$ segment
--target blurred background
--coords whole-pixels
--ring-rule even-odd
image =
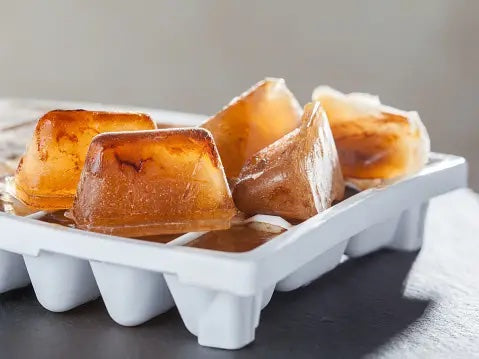
[[[479,1],[470,0],[334,1],[223,1],[219,0],[173,1],[136,1],[50,0],[46,2],[29,0],[14,2],[2,1],[0,8],[0,97],[29,97],[47,99],[91,101],[127,105],[138,105],[212,115],[231,99],[265,76],[284,77],[288,85],[303,104],[310,99],[313,88],[320,84],[328,84],[345,92],[360,91],[379,94],[383,102],[403,109],[418,110],[430,133],[433,150],[464,155],[470,162],[470,180],[473,188],[479,191]]]

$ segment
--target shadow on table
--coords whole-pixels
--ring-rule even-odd
[[[372,352],[402,331],[422,316],[429,302],[405,298],[403,294],[403,285],[418,253],[387,251],[382,251],[357,259],[350,259],[331,272],[305,288],[289,293],[276,293],[271,304],[262,312],[262,322],[257,331],[256,342],[249,350],[261,346],[272,353],[290,353],[300,357],[308,352],[325,357],[359,357]]]
[[[107,358],[111,357],[146,358],[169,357],[182,358],[250,358],[359,357],[372,352],[405,329],[422,315],[429,302],[403,298],[403,284],[418,253],[383,251],[359,259],[348,260],[333,271],[305,288],[287,293],[275,293],[270,304],[262,313],[261,323],[256,332],[256,341],[242,350],[234,351],[216,350],[199,346],[195,337],[187,332],[176,309],[170,311],[138,327],[130,328],[119,326],[110,319],[100,299],[64,313],[52,313],[43,309],[36,300],[31,287],[4,294],[0,297],[0,346],[5,357],[25,357],[46,358],[58,357],[81,358]]]

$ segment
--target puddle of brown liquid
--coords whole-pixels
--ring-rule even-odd
[[[229,252],[244,252],[249,251],[265,243],[281,233],[274,233],[257,230],[246,225],[237,225],[239,226],[234,226],[227,230],[212,231],[204,234],[197,238],[186,244],[186,246],[191,247]]]

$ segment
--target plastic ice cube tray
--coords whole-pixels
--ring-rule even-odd
[[[102,296],[109,314],[119,324],[129,326],[138,325],[166,311],[176,305],[187,329],[196,336],[200,345],[228,349],[241,348],[254,340],[255,328],[259,325],[261,309],[267,305],[275,291],[290,291],[306,285],[338,265],[343,255],[356,257],[384,248],[404,250],[418,250],[422,245],[424,222],[429,200],[433,197],[467,185],[467,165],[464,159],[456,156],[432,153],[428,164],[420,173],[383,188],[365,190],[300,224],[294,226],[265,244],[251,251],[242,253],[229,253],[181,246],[197,237],[199,233],[188,233],[167,244],[162,244],[98,234],[54,225],[29,218],[0,213],[0,293],[32,283],[39,302],[48,310],[59,312],[68,310]],[[272,218],[266,216],[264,222]]]

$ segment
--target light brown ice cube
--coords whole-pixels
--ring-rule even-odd
[[[210,133],[206,130],[198,128],[178,129],[105,134],[97,136],[90,146],[74,204],[70,214],[79,228],[99,232],[130,237],[136,237],[230,228],[230,220],[236,212],[217,151]]]
[[[231,180],[236,178],[245,162],[255,153],[283,136],[299,126],[302,111],[296,99],[286,86],[285,80],[269,78],[258,83],[241,95],[233,99],[230,103],[214,116],[205,122],[202,127],[211,131],[217,145],[225,170],[227,178]]]
[[[426,130],[417,113],[398,110],[381,104],[378,97],[365,94],[355,93],[346,95],[325,86],[320,86],[313,92],[313,99],[321,102],[327,114],[336,144],[343,173],[346,179],[360,189],[389,182],[393,180],[418,171],[424,166],[427,161],[430,149],[430,141]]]
[[[327,118],[319,102],[306,104],[300,127],[255,154],[245,165],[241,171],[238,182],[233,189],[233,195],[235,203],[238,209],[250,215],[255,214],[271,214],[294,220],[305,220],[331,206],[333,201],[342,199],[344,194],[344,184],[336,149]]]
[[[77,110],[55,110],[49,112],[39,119],[32,138],[26,152],[19,162],[15,177],[16,196],[27,205],[38,209],[49,210],[68,209],[72,205],[88,147],[93,137],[103,132],[120,131],[145,130],[157,128],[155,124],[148,115],[133,113],[117,113]]]

